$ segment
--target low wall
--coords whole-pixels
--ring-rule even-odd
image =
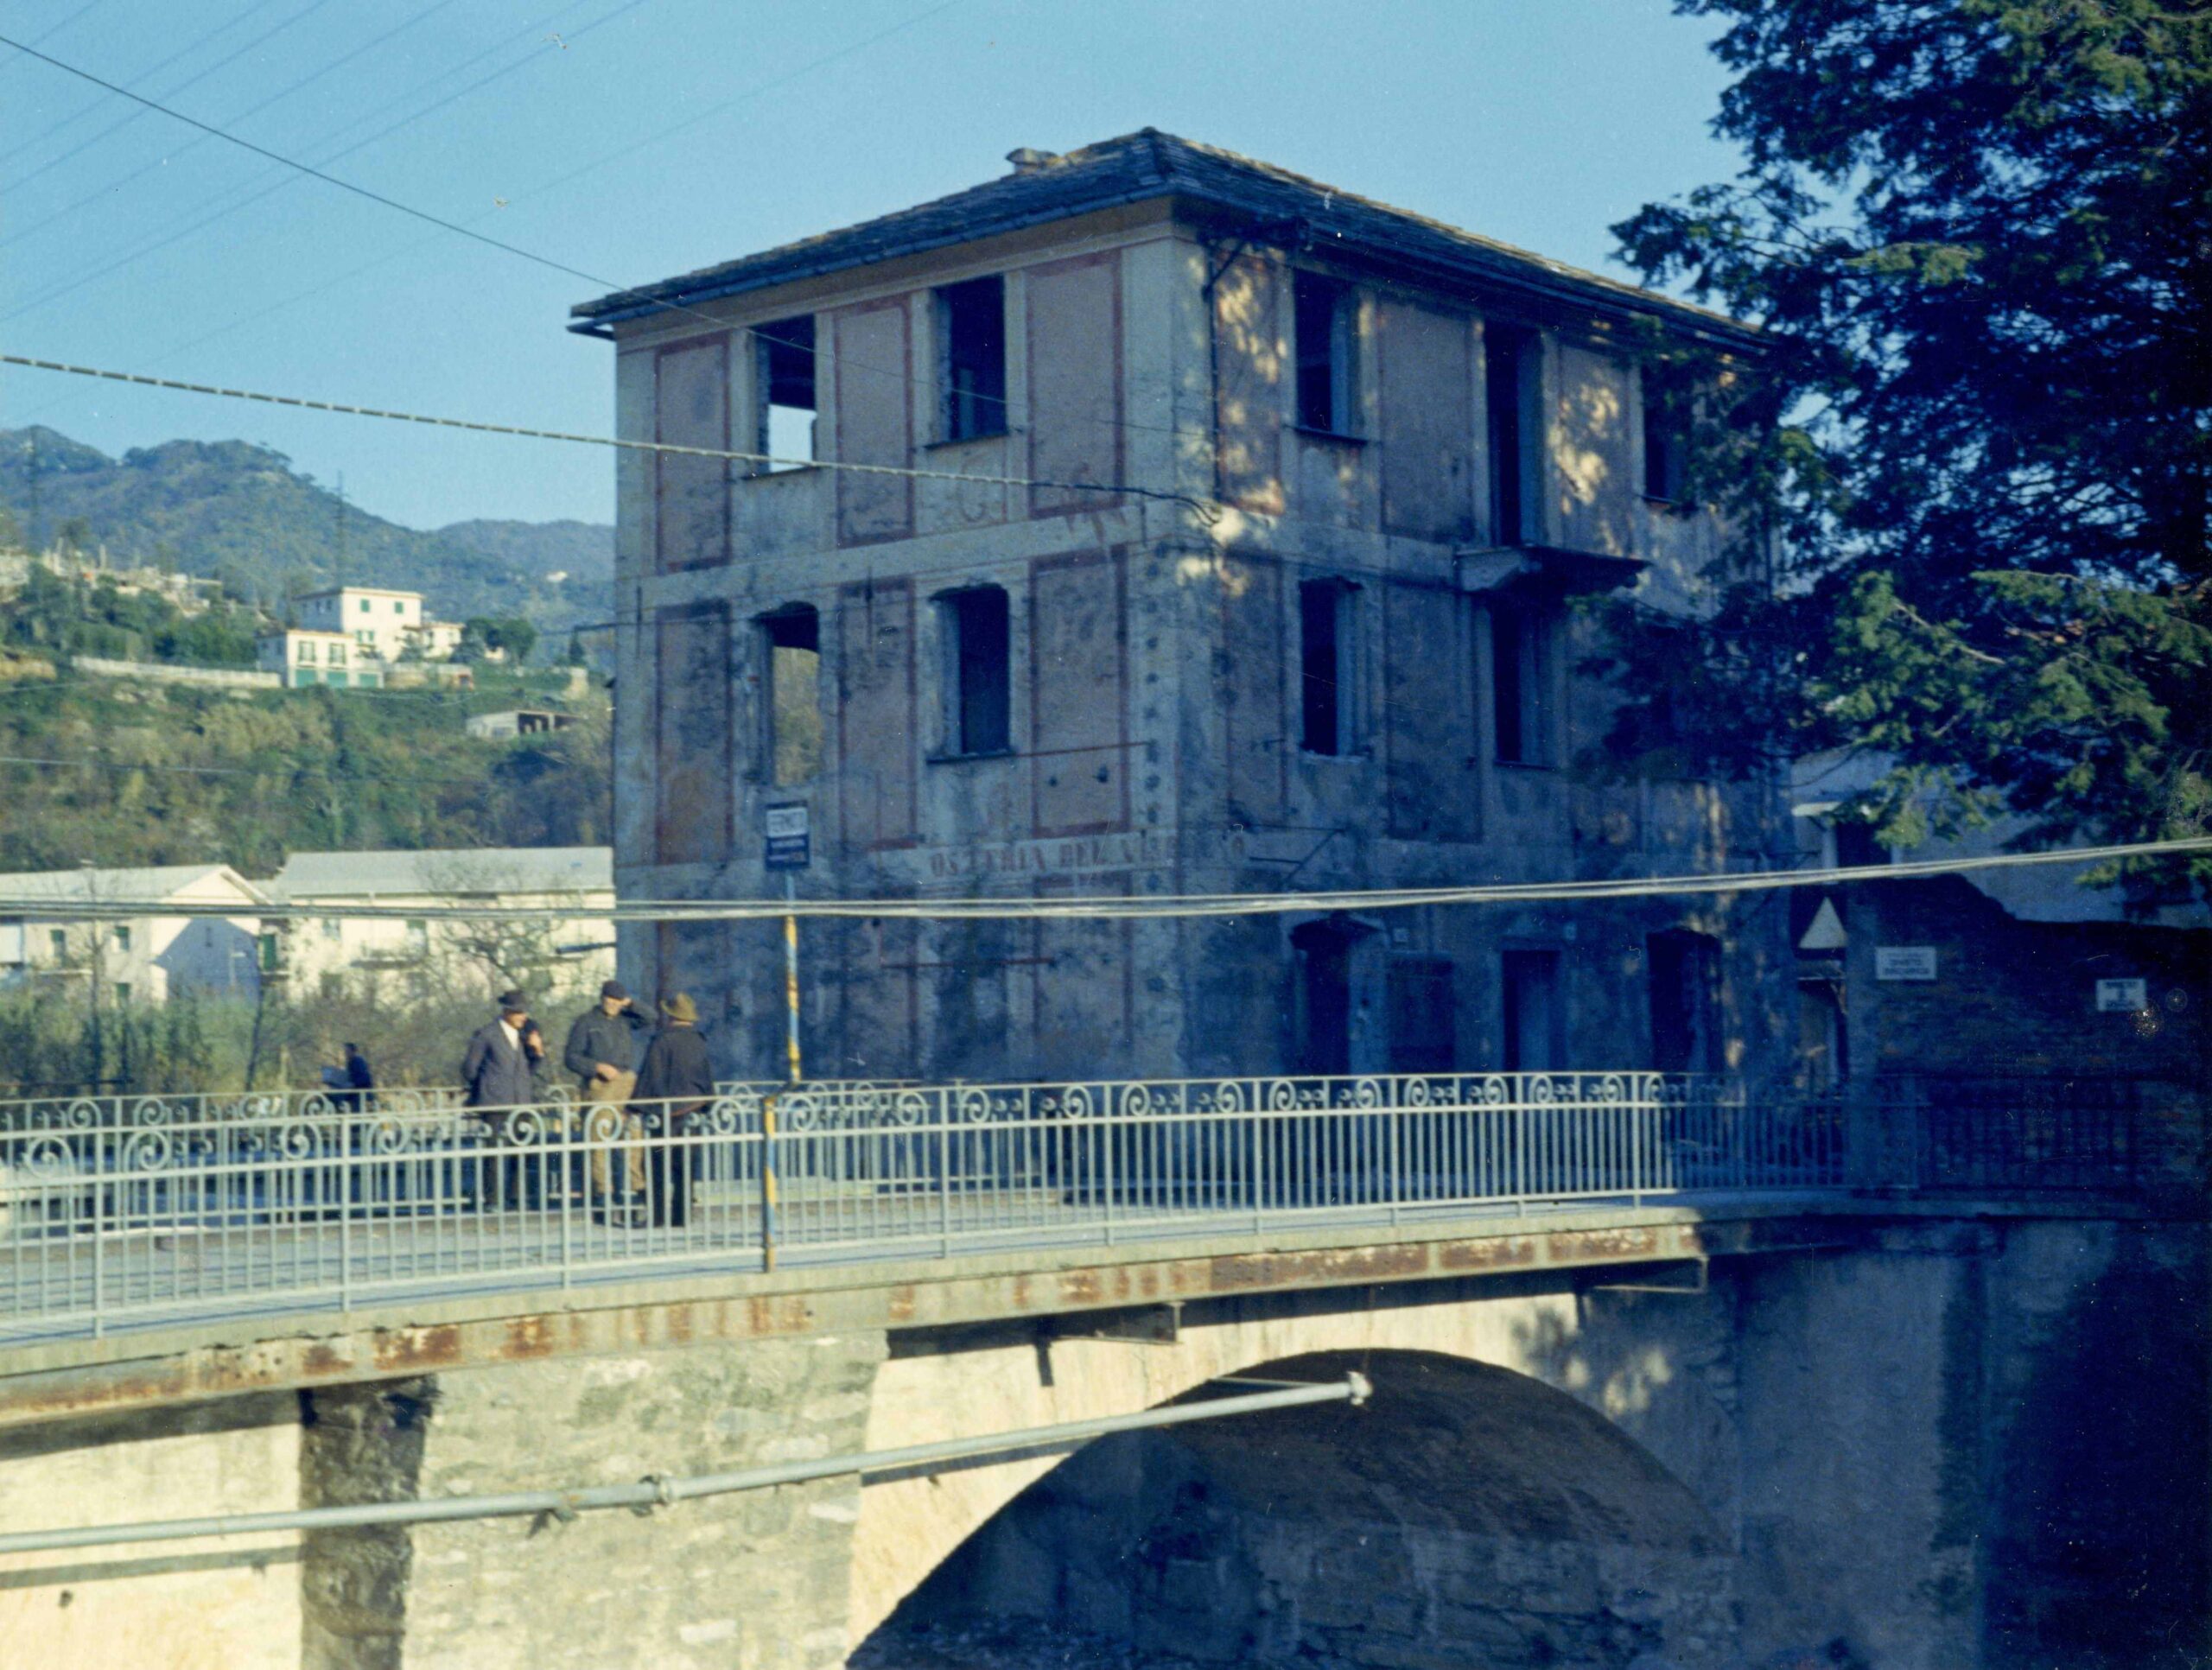
[[[78,655],[69,663],[75,671],[98,676],[137,678],[153,682],[239,689],[281,689],[283,678],[276,672],[164,664],[151,664]]]

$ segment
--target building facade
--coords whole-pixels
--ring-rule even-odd
[[[102,870],[92,868],[0,875],[0,898],[74,903],[148,902],[146,913],[118,920],[54,917],[0,918],[0,984],[38,983],[72,1000],[124,1004],[160,1004],[179,995],[255,997],[259,987],[257,940],[266,896],[226,866],[208,864]],[[163,904],[197,907],[237,905],[236,916],[212,917],[164,914]]]
[[[1149,130],[1060,157],[1018,151],[1012,175],[935,204],[578,308],[575,327],[612,338],[623,436],[763,454],[768,462],[625,453],[619,467],[616,879],[626,899],[771,896],[762,840],[771,809],[804,807],[812,835],[801,892],[859,898],[1241,895],[1752,868],[1789,844],[1781,784],[1605,779],[1571,769],[1606,727],[1616,693],[1583,671],[1611,607],[1690,613],[1727,530],[1670,492],[1670,441],[1639,373],[1649,344],[1671,333],[1734,354],[1756,346],[1733,322]],[[1785,1031],[1790,976],[1785,908],[1757,897],[1204,918],[806,924],[802,933],[803,1029],[815,1073],[1044,1076],[1649,1066],[1767,1071]],[[765,1071],[783,1023],[779,955],[762,924],[624,926],[622,967],[641,990],[694,992],[728,1071]]]
[[[335,983],[391,1001],[435,1000],[480,1005],[510,986],[524,988],[536,1003],[580,1000],[614,972],[612,852],[602,848],[440,849],[296,853],[263,888],[271,901],[299,908],[375,905],[394,909],[394,917],[296,916],[283,926],[278,963],[296,999],[305,999]],[[467,920],[433,918],[433,907],[473,905],[486,913]],[[565,913],[543,920],[501,917],[505,907],[556,910]]]
[[[372,647],[365,647],[346,632],[315,629],[285,628],[264,632],[257,638],[257,657],[261,670],[275,675],[285,689],[323,685],[339,688],[378,688],[385,681],[386,668]]]

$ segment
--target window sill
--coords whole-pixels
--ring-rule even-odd
[[[1294,424],[1289,427],[1295,433],[1313,440],[1354,448],[1363,448],[1370,444],[1370,437],[1313,428],[1300,424]]]
[[[1302,759],[1315,762],[1334,762],[1346,764],[1357,764],[1370,761],[1375,757],[1372,748],[1365,748],[1325,752],[1300,746],[1298,756]]]
[[[1016,751],[1008,747],[1001,749],[964,752],[947,752],[933,753],[925,757],[925,764],[932,765],[957,765],[1007,759],[1016,757]]]
[[[1009,428],[997,430],[980,432],[959,436],[941,438],[924,443],[922,450],[927,453],[976,442],[1008,439],[1014,433]]]
[[[1492,763],[1498,767],[1512,770],[1548,772],[1554,772],[1560,769],[1556,765],[1543,761],[1512,760],[1497,758]]]
[[[773,468],[758,467],[744,479],[754,481],[816,475],[822,473],[823,464],[819,461],[781,466]]]

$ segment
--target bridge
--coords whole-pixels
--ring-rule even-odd
[[[1757,1653],[1848,1651],[1869,1664],[1998,1664],[2059,1634],[2111,1635],[2104,1585],[2139,1577],[2137,1619],[2201,1620],[2206,1523],[2171,1434],[2202,1430],[2204,1354],[2127,1349],[2204,1313],[2201,1213],[2147,1194],[2142,1133],[2053,1111],[1759,1100],[1729,1081],[1623,1072],[990,1085],[730,1086],[706,1108],[593,1129],[558,1106],[467,1117],[443,1092],[381,1092],[375,1102],[140,1097],[0,1105],[0,1534],[594,1486],[805,1462],[806,1481],[629,1514],[346,1527],[284,1522],[238,1535],[0,1554],[0,1635],[52,1662],[163,1663],[219,1618],[210,1664],[892,1664],[918,1617],[1026,1615],[1206,1660],[1349,1662],[1732,1663]],[[864,1459],[906,1446],[1110,1421],[1267,1381],[1312,1384],[1357,1372],[1374,1397],[883,1470]]]

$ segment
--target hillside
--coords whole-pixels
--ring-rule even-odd
[[[585,722],[558,733],[495,741],[467,736],[467,714],[544,700],[533,685],[492,676],[475,694],[314,689],[233,693],[87,678],[44,679],[19,662],[0,711],[0,871],[224,861],[248,874],[270,874],[294,849],[605,844],[610,838],[607,708],[603,695],[580,710]]]
[[[274,450],[240,441],[175,441],[127,452],[119,460],[42,426],[0,433],[0,504],[28,537],[33,531],[31,472],[36,468],[37,529],[48,537],[76,520],[119,562],[165,563],[182,572],[222,578],[238,594],[276,609],[286,595],[340,579],[423,590],[441,618],[524,615],[554,644],[573,625],[606,619],[611,593],[613,530],[579,522],[467,521],[427,531],[406,528],[346,504]]]

